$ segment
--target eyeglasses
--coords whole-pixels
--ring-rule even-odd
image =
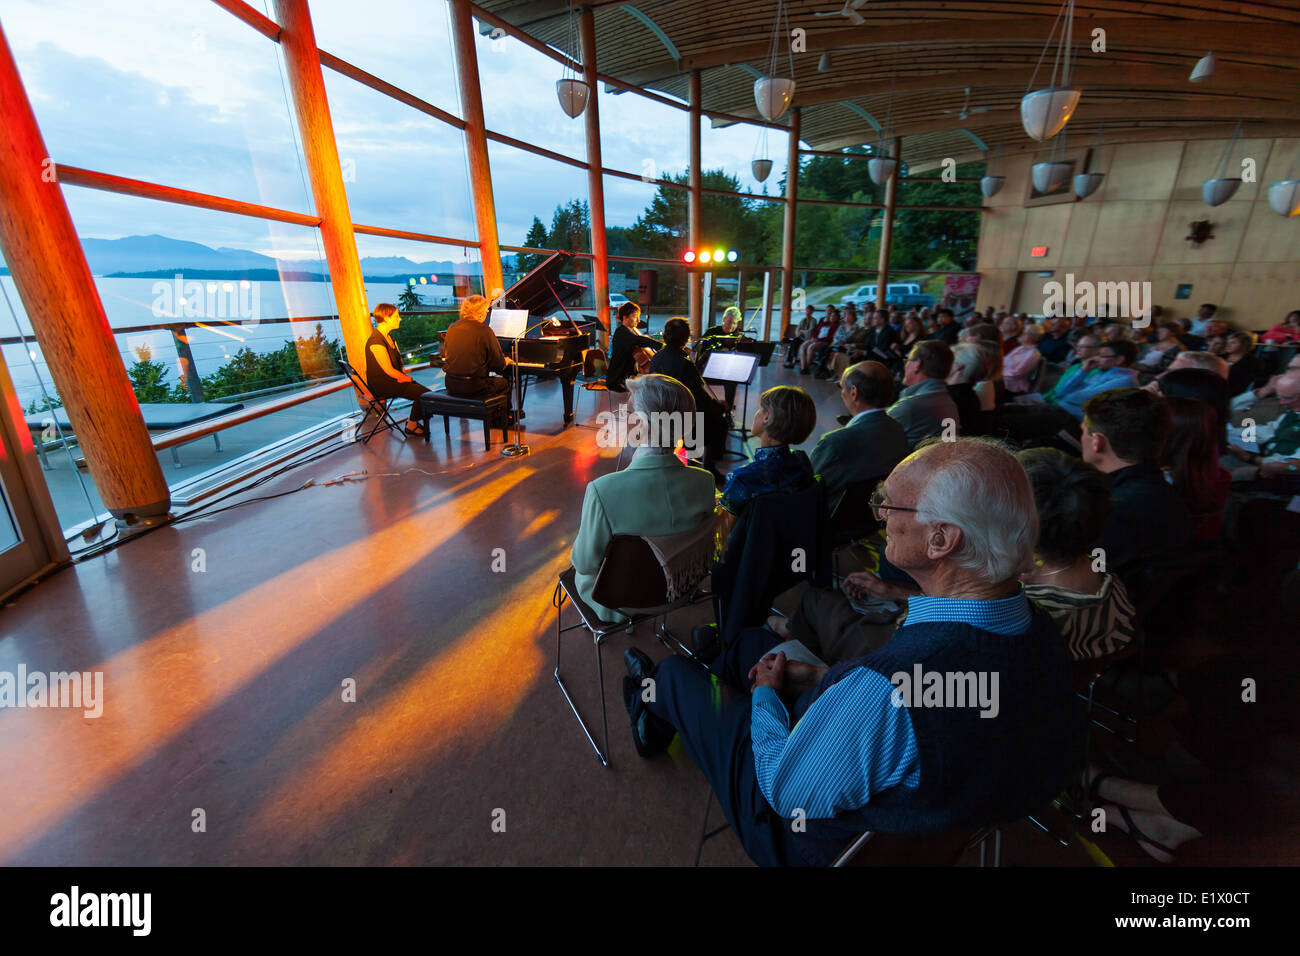
[[[885,519],[881,512],[894,510],[918,513],[919,509],[915,508],[885,504],[884,500],[885,494],[882,488],[878,488],[871,496],[868,503],[874,517],[878,521],[884,521]]]

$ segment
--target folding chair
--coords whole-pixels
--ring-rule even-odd
[[[612,413],[612,398],[605,382],[605,376],[608,362],[605,352],[599,348],[591,348],[583,351],[583,366],[581,374],[581,389],[595,393],[604,392],[607,396],[607,411]],[[581,419],[575,407],[575,420],[581,425]]]
[[[608,544],[592,592],[593,600],[607,607],[635,609],[628,620],[616,623],[603,620],[581,597],[576,586],[576,571],[572,566],[561,574],[552,599],[557,611],[557,648],[554,678],[602,765],[608,767],[608,727],[601,647],[608,635],[621,630],[630,633],[638,623],[658,617],[662,618],[655,636],[675,653],[685,648],[667,628],[667,614],[711,597],[699,594],[699,586],[708,573],[701,574],[683,594],[670,598],[668,582],[663,569],[650,544],[651,539],[641,536],[615,535]],[[595,648],[602,723],[602,744],[598,746],[560,675],[562,634],[582,626],[591,634]],[[714,514],[698,527],[699,547],[711,550],[719,518]],[[562,627],[563,609],[566,598],[579,613],[579,622]]]
[[[349,379],[365,406],[362,421],[373,412],[377,418],[375,424],[361,440],[362,444],[366,444],[376,433],[385,430],[393,430],[405,441],[406,435],[405,428],[395,420],[389,410],[390,400],[377,398],[372,394],[361,375],[345,360],[339,358],[339,365]]]

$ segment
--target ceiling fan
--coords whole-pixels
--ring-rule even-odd
[[[865,19],[858,11],[861,7],[865,6],[868,0],[845,0],[842,9],[836,12],[813,12],[814,17],[842,16],[848,18],[854,26],[865,24]]]
[[[962,109],[960,111],[959,119],[963,120],[967,119],[969,115],[988,111],[990,107],[977,107],[973,109],[969,108],[970,87],[965,88],[965,89],[965,97]],[[940,112],[946,114],[950,114],[958,112],[957,110],[949,109],[945,109]]]

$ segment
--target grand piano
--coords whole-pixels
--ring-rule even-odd
[[[583,364],[583,350],[595,345],[596,321],[575,319],[565,307],[579,298],[586,289],[584,285],[561,278],[560,273],[566,269],[574,257],[569,252],[556,252],[516,282],[502,297],[504,308],[527,310],[529,331],[520,339],[497,336],[504,354],[516,359],[520,373],[521,405],[525,399],[529,379],[559,379],[563,397],[565,426],[573,420],[573,400],[574,384]],[[531,329],[542,320],[563,315],[557,322]]]

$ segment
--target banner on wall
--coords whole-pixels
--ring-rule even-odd
[[[945,298],[949,296],[976,298],[981,278],[979,274],[946,275],[944,290]]]

